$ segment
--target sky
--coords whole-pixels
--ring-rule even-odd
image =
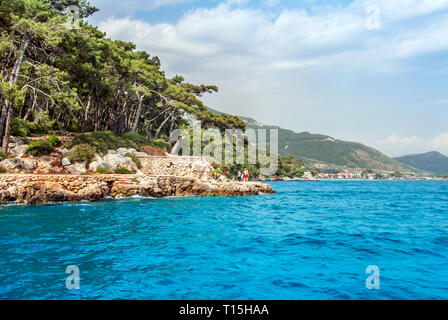
[[[390,157],[438,150],[448,157],[448,0],[208,0],[90,0],[101,11],[88,18],[111,38],[134,42],[139,50],[145,50],[161,59],[163,68],[170,77],[180,73],[188,82],[218,85],[220,92],[203,98],[209,107],[232,114],[251,117],[265,124],[276,125],[299,132],[305,131],[329,135],[337,139],[360,142],[378,149]]]

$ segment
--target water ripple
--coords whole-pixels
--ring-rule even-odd
[[[448,192],[448,183],[440,182],[277,182],[272,184],[278,194],[242,198],[238,197],[220,198],[198,197],[159,199],[131,199],[25,207],[10,205],[0,207],[0,299],[448,299],[448,293]],[[78,265],[81,272],[81,290],[75,292],[65,289],[66,269],[67,265]],[[375,291],[365,289],[365,268],[377,264],[381,271],[381,290]]]

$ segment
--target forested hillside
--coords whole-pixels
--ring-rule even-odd
[[[307,165],[318,164],[325,164],[327,168],[352,169],[369,169],[393,171],[408,172],[420,172],[422,171],[409,165],[401,163],[388,157],[377,150],[359,143],[337,140],[327,135],[317,134],[313,134],[306,132],[299,133],[276,126],[270,126],[258,123],[256,120],[245,117],[239,117],[245,121],[247,128],[262,129],[279,129],[279,152],[280,156],[293,156],[294,158],[303,160]]]
[[[0,102],[1,106],[0,129],[0,140],[3,151],[7,153],[11,134],[24,134],[28,131],[44,132],[51,130],[63,130],[72,132],[113,131],[118,137],[126,133],[135,132],[145,135],[151,140],[165,137],[175,128],[185,128],[192,127],[184,115],[189,115],[200,121],[202,128],[213,127],[222,129],[231,128],[244,128],[244,122],[237,117],[225,114],[216,115],[210,112],[200,99],[202,95],[217,92],[218,88],[213,85],[196,85],[185,82],[182,76],[166,77],[158,57],[143,51],[137,51],[133,43],[112,40],[96,28],[83,21],[74,29],[67,28],[67,17],[62,13],[67,5],[76,5],[81,8],[81,17],[85,18],[98,10],[90,5],[87,0],[8,0],[0,2]]]

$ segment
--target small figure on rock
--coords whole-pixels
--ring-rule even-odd
[[[243,173],[244,182],[245,180],[246,182],[249,181],[249,170],[246,168]]]

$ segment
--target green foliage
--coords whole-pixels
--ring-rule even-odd
[[[1,149],[0,151],[0,161],[1,161],[7,158],[7,156]]]
[[[279,164],[277,175],[284,177],[294,178],[298,177],[302,177],[305,171],[302,161],[294,159],[292,156],[287,156],[280,159]]]
[[[27,137],[29,136],[31,132],[28,126],[27,125],[26,121],[24,121],[20,118],[17,117],[13,119],[11,125],[11,135],[21,137]]]
[[[115,173],[120,174],[133,174],[133,172],[126,168],[122,167],[118,167],[115,171]]]
[[[95,155],[95,148],[87,144],[80,144],[75,146],[70,150],[68,154],[68,158],[72,161],[79,162],[87,161],[89,163],[94,159]]]
[[[139,147],[144,146],[142,145],[147,145],[150,143],[146,136],[143,136],[137,133],[127,133],[123,135],[122,138],[126,140],[134,143]]]
[[[98,166],[96,170],[96,173],[101,174],[111,174],[111,171],[109,169],[99,166]]]
[[[258,124],[256,120],[242,117],[242,119],[247,121],[247,128],[256,130],[261,129],[277,129],[278,133],[279,153],[282,157],[290,155],[297,159],[301,159],[305,162],[320,163],[325,163],[331,168],[345,168],[364,169],[373,168],[377,170],[388,170],[413,171],[413,168],[403,165],[374,149],[359,143],[336,140],[333,141],[329,136],[305,132],[299,133],[289,130],[277,127]]]
[[[15,117],[12,121],[11,126],[11,135],[14,136],[27,137],[33,134],[42,134],[47,132],[48,130],[43,126],[39,124],[35,124],[34,122],[26,121],[19,117]]]
[[[80,17],[83,18],[87,17],[99,10],[95,7],[90,5],[89,1],[83,0],[49,0],[49,1],[54,9],[58,10],[63,13],[64,13],[66,7],[70,5],[76,5],[79,9],[80,7]]]
[[[27,121],[26,124],[29,129],[32,135],[33,134],[43,134],[48,132],[48,129],[42,125],[40,124],[35,124],[37,123]]]
[[[108,150],[115,150],[119,148],[138,148],[138,145],[133,141],[118,137],[114,133],[110,131],[105,132],[101,131],[86,133],[77,136],[68,144],[68,148],[72,148],[78,145],[87,145],[93,148],[97,152],[102,154],[106,154]]]
[[[393,177],[397,177],[398,178],[403,177],[402,173],[401,173],[398,171],[394,172],[392,175]]]
[[[45,140],[35,140],[29,144],[29,146],[26,152],[26,153],[31,155],[35,157],[39,157],[51,154],[54,150],[54,147],[49,141]]]
[[[62,143],[60,139],[57,136],[51,135],[47,138],[47,141],[51,143],[54,147],[58,147],[62,145]]]
[[[132,153],[127,153],[126,156],[127,157],[131,158],[132,160],[136,165],[140,170],[142,166],[141,163],[140,159],[134,154]]]
[[[143,51],[137,51],[135,44],[106,38],[105,34],[85,21],[81,22],[77,31],[66,28],[66,18],[60,14],[67,4],[80,6],[81,17],[87,17],[97,10],[86,0],[9,0],[0,2],[0,64],[4,75],[14,75],[14,85],[10,85],[11,80],[6,76],[0,82],[0,95],[11,101],[14,107],[14,114],[18,116],[12,123],[12,134],[25,137],[34,134],[44,134],[51,130],[63,129],[74,132],[104,131],[80,135],[69,147],[84,144],[94,147],[97,152],[104,154],[108,149],[127,148],[138,148],[143,145],[149,145],[168,151],[172,145],[164,140],[149,141],[137,133],[125,134],[132,131],[145,134],[149,139],[169,136],[171,129],[192,127],[190,119],[200,120],[203,128],[213,127],[221,130],[246,127],[244,121],[235,116],[210,112],[201,100],[203,95],[219,91],[215,85],[193,84],[187,83],[181,75],[169,79],[162,69],[159,58]],[[32,122],[22,121],[28,117]]]
[[[223,164],[219,164],[219,163],[214,162],[213,161],[212,166],[215,170],[215,172],[219,175],[223,174],[227,176],[231,175],[232,173],[231,166]]]
[[[149,145],[164,151],[167,152],[169,152],[170,151],[171,145],[170,143],[163,139],[158,139],[156,140],[152,140],[149,144]]]

